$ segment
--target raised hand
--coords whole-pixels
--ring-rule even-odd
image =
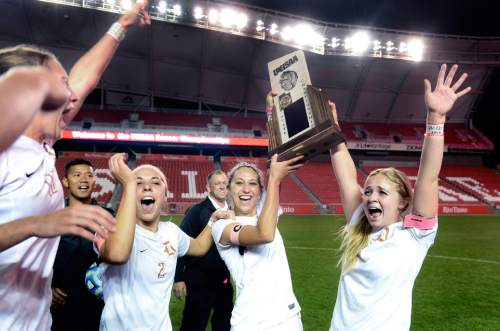
[[[276,92],[272,91],[270,91],[266,96],[266,110],[268,109],[272,109],[274,105],[274,98],[277,94]]]
[[[295,171],[303,165],[302,163],[296,163],[304,157],[301,155],[286,161],[279,162],[277,154],[276,154],[271,157],[271,161],[269,173],[269,178],[277,181],[278,182],[282,181],[284,177],[290,173]]]
[[[336,108],[336,104],[332,101],[328,100],[328,106],[330,107],[332,114],[333,117],[336,124],[339,125],[338,121],[338,117]]]
[[[130,183],[136,182],[136,177],[134,173],[130,169],[125,162],[126,160],[126,154],[122,153],[118,153],[113,155],[109,160],[109,167],[113,175],[116,179],[118,181],[123,185]]]
[[[150,17],[147,11],[148,0],[138,0],[131,9],[125,13],[120,17],[119,22],[122,26],[122,27],[127,28],[134,24],[138,23],[141,26],[150,25],[151,21]]]
[[[81,204],[73,207],[68,207],[46,215],[33,217],[35,225],[34,232],[35,236],[48,238],[66,234],[77,235],[92,241],[97,242],[98,238],[93,234],[97,233],[100,237],[108,239],[108,232],[116,232],[116,221],[109,212],[98,206]]]
[[[233,210],[225,210],[219,209],[221,210],[217,210],[212,214],[211,219],[214,222],[221,219],[235,219],[235,214]]]
[[[452,108],[457,99],[471,91],[470,86],[457,92],[467,77],[466,73],[462,74],[458,80],[453,84],[453,80],[459,65],[453,65],[446,76],[447,64],[442,64],[438,75],[436,85],[433,91],[429,79],[424,79],[425,97],[425,102],[428,112],[428,114],[432,119],[433,124],[440,124],[445,123],[446,115]]]

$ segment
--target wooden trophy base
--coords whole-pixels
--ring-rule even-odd
[[[284,161],[303,154],[304,158],[299,162],[304,162],[316,156],[345,141],[344,137],[341,133],[328,104],[328,97],[325,92],[309,85],[307,87],[305,97],[311,106],[314,119],[316,126],[308,130],[296,137],[284,143],[281,140],[278,125],[278,118],[275,106],[270,117],[268,117],[268,131],[270,136],[268,152],[270,156],[278,153],[278,161]]]

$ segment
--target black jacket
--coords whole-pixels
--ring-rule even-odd
[[[229,272],[218,252],[214,243],[207,254],[202,257],[194,257],[186,256],[178,259],[175,276],[175,282],[183,281],[187,283],[211,286],[222,284],[225,280],[229,280]],[[195,238],[202,232],[209,220],[212,214],[216,209],[208,197],[200,203],[194,205],[189,209],[184,217],[180,227],[185,233],[194,238]]]
[[[87,288],[85,282],[85,275],[87,270],[94,262],[98,262],[98,254],[94,251],[93,242],[79,236],[73,235],[65,235],[61,237],[55,260],[53,270],[52,287],[59,288],[68,295],[64,306],[52,311],[53,317],[53,323],[52,330],[94,330],[98,329],[102,309],[104,305],[103,301],[92,294]],[[91,205],[97,205],[96,201],[92,199]],[[105,208],[109,212],[114,215],[112,210]]]

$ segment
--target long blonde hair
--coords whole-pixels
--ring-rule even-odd
[[[341,267],[343,272],[348,272],[353,268],[356,262],[359,252],[367,246],[372,229],[364,212],[363,212],[357,223],[353,225],[347,224],[340,229],[339,234],[342,240],[340,248],[341,255],[338,263]],[[409,180],[405,173],[394,168],[390,167],[373,170],[368,176],[367,179],[380,174],[384,175],[388,180],[396,186],[396,189],[402,200],[406,202],[405,207],[401,209],[401,215],[403,216],[411,210],[411,205],[413,198],[413,192]]]

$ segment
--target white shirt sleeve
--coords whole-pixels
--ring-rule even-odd
[[[226,245],[220,244],[220,240],[223,232],[226,227],[230,224],[235,223],[235,220],[229,219],[225,219],[223,220],[219,220],[213,223],[212,228],[212,235],[213,239],[217,246],[224,248],[230,247],[232,245]]]
[[[437,222],[432,229],[427,230],[423,230],[415,228],[408,228],[408,229],[414,238],[420,243],[429,246],[433,245],[434,242],[437,234],[438,224]]]
[[[178,248],[177,246],[178,257],[181,257],[187,254],[190,244],[192,238],[185,233],[176,225],[172,223],[172,224],[175,228],[177,232],[177,236]]]

